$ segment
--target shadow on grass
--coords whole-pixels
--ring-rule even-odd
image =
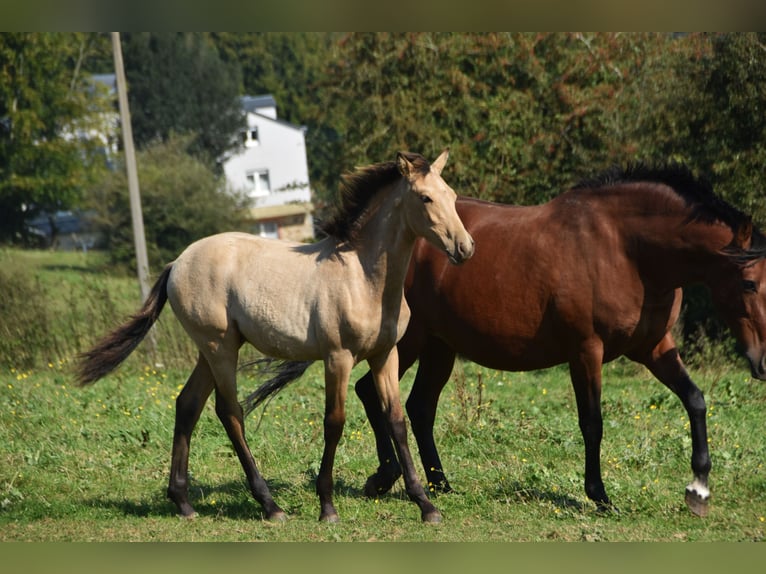
[[[232,519],[265,519],[261,506],[252,496],[244,480],[242,481],[231,481],[216,485],[193,483],[189,489],[189,501],[199,516],[220,516]],[[84,501],[88,507],[101,509],[111,509],[126,516],[141,517],[153,517],[178,516],[177,507],[168,499],[164,497],[164,490],[160,493],[151,493],[152,499],[143,501],[129,500],[112,497],[99,497]],[[303,506],[290,505],[284,506],[280,501],[280,492],[286,493],[295,489],[294,485],[282,481],[266,480],[268,485],[276,501],[288,515],[296,515],[312,511],[313,507],[308,509]],[[333,492],[335,497],[349,497],[366,498],[362,488],[349,485],[342,478],[335,481]],[[315,494],[315,478],[307,478],[299,488],[311,494]],[[225,503],[214,502],[223,495]],[[319,502],[316,497],[316,509],[318,513]]]
[[[530,502],[548,502],[563,510],[567,509],[581,512],[585,510],[586,506],[580,501],[561,492],[556,492],[549,490],[543,490],[525,485],[517,481],[515,481],[496,489],[496,496],[515,499],[523,503]]]

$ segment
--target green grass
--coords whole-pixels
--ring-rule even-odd
[[[286,524],[272,525],[261,520],[261,510],[247,492],[240,466],[209,403],[197,428],[191,451],[192,497],[200,516],[191,521],[179,519],[164,496],[173,423],[173,400],[186,375],[152,369],[122,372],[86,389],[73,387],[66,363],[35,372],[3,372],[0,393],[0,540],[75,541],[244,541],[397,540],[401,541],[660,540],[762,540],[766,529],[766,482],[763,465],[766,448],[760,437],[764,391],[739,373],[699,381],[714,392],[708,394],[710,438],[714,464],[711,480],[713,494],[712,513],[705,519],[694,518],[683,505],[683,488],[690,477],[688,423],[678,402],[644,374],[609,373],[604,395],[605,435],[602,456],[605,483],[620,512],[611,516],[598,514],[582,492],[582,446],[566,373],[560,369],[524,374],[494,373],[466,363],[444,394],[436,434],[456,493],[435,497],[445,521],[436,528],[420,524],[416,507],[405,498],[400,480],[391,494],[370,501],[360,493],[367,474],[375,468],[373,441],[358,401],[350,396],[349,417],[336,462],[336,502],[343,521],[337,525],[319,525],[314,483],[321,451],[322,386],[318,368],[273,401],[256,433],[258,411],[250,420],[250,444],[276,498],[291,516]],[[483,405],[477,409],[478,390],[471,386],[481,372]],[[255,382],[245,379],[240,386],[251,389]],[[461,395],[457,391],[463,381],[468,387]]]
[[[72,382],[72,351],[34,368],[3,367],[0,373],[0,541],[763,541],[766,530],[766,442],[762,441],[766,387],[746,375],[744,361],[692,373],[707,397],[710,446],[713,460],[711,514],[703,520],[692,515],[683,503],[684,486],[691,480],[688,419],[679,401],[645,371],[621,360],[604,367],[602,468],[606,488],[620,512],[601,515],[583,493],[582,478],[584,456],[571,386],[565,368],[528,373],[501,373],[461,362],[442,396],[435,434],[450,481],[457,492],[434,497],[445,521],[435,526],[420,524],[417,507],[406,499],[401,479],[390,494],[369,501],[361,492],[367,476],[376,468],[374,444],[359,401],[349,392],[347,425],[337,455],[335,500],[342,522],[336,525],[318,524],[319,504],[313,488],[322,449],[323,388],[320,364],[271,402],[258,428],[259,410],[248,419],[248,441],[276,500],[291,516],[284,525],[263,522],[261,510],[246,488],[243,472],[210,403],[206,406],[192,441],[190,461],[192,502],[200,515],[192,520],[180,519],[165,496],[174,418],[174,399],[192,367],[181,360],[160,368],[142,355],[94,386],[80,389]],[[66,290],[76,283],[106,285],[123,312],[130,312],[130,278],[108,279],[83,267],[42,265],[45,280]],[[258,383],[245,372],[240,379],[241,395]],[[164,329],[172,329],[172,312],[163,314]],[[404,398],[411,383],[413,369],[402,382]],[[361,364],[353,376],[365,372]]]

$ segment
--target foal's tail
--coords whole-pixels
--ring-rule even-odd
[[[246,398],[241,404],[245,417],[249,414],[268,398],[274,396],[290,383],[300,378],[314,361],[278,361],[275,367],[272,365],[276,359],[266,358],[255,361],[255,364],[259,366],[261,372],[273,373],[273,376],[250,394]]]
[[[80,385],[90,384],[100,379],[115,369],[127,358],[143,339],[156,321],[167,300],[167,284],[172,264],[168,264],[155,283],[141,309],[126,322],[107,335],[91,349],[78,355],[77,380]]]

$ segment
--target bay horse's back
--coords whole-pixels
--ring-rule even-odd
[[[426,332],[435,333],[460,354],[471,360],[492,368],[517,371],[543,368],[566,361],[565,347],[559,337],[564,333],[562,317],[552,308],[568,301],[561,298],[562,280],[573,282],[572,272],[562,278],[559,261],[577,257],[575,242],[554,243],[551,239],[562,236],[563,229],[556,230],[557,222],[548,206],[516,207],[460,197],[457,206],[461,218],[476,240],[477,246],[473,257],[458,269],[446,265],[433,248],[421,241],[417,243],[406,285],[406,296],[412,312],[410,328],[399,347],[405,359],[412,354],[407,351],[408,340]],[[587,270],[576,269],[583,274],[579,285],[586,290]]]

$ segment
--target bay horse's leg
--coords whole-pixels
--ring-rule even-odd
[[[336,450],[341,437],[345,423],[345,404],[348,382],[354,362],[352,356],[347,353],[337,353],[325,359],[325,403],[324,426],[324,449],[316,484],[316,491],[320,500],[320,512],[319,521],[338,522],[339,518],[333,503],[333,469]]]
[[[238,457],[247,479],[252,495],[261,505],[268,520],[273,521],[282,521],[286,519],[285,513],[275,502],[265,481],[258,470],[253,456],[245,438],[245,432],[243,411],[237,397],[236,374],[237,355],[235,351],[232,357],[225,358],[217,355],[215,361],[211,366],[215,377],[216,402],[215,409],[218,417],[225,429]]]
[[[176,505],[181,515],[185,517],[192,517],[196,514],[188,499],[188,460],[191,435],[206,402],[214,387],[214,379],[207,362],[203,356],[199,355],[196,366],[176,400],[175,426],[171,459],[171,468],[167,495]]]
[[[612,508],[611,503],[606,493],[602,478],[600,464],[600,448],[603,431],[603,425],[600,400],[601,399],[603,346],[601,341],[592,341],[584,344],[578,357],[569,362],[570,373],[577,403],[579,424],[585,445],[585,478],[584,485],[587,496],[596,503],[599,510],[607,510]]]
[[[642,363],[652,372],[655,377],[679,397],[689,416],[692,444],[691,466],[694,476],[693,482],[686,486],[685,500],[691,511],[698,516],[707,516],[709,509],[709,500],[708,477],[711,467],[711,462],[708,449],[706,421],[706,403],[702,392],[690,378],[680,357],[672,336],[668,332],[660,343],[653,349],[649,357],[630,357],[638,362]]]
[[[452,372],[456,355],[454,350],[437,337],[431,337],[421,352],[416,376],[406,404],[407,411],[415,438],[417,442],[421,460],[425,471],[429,491],[451,492],[452,488],[447,481],[435,442],[433,432],[439,397]]]
[[[405,490],[410,499],[418,505],[421,511],[421,519],[425,522],[435,523],[441,521],[441,514],[429,500],[424,489],[417,476],[407,442],[407,429],[403,411],[400,400],[399,385],[398,354],[395,346],[387,355],[367,359],[371,368],[382,407],[385,414],[390,434],[394,441],[398,458],[402,469],[405,485]]]

